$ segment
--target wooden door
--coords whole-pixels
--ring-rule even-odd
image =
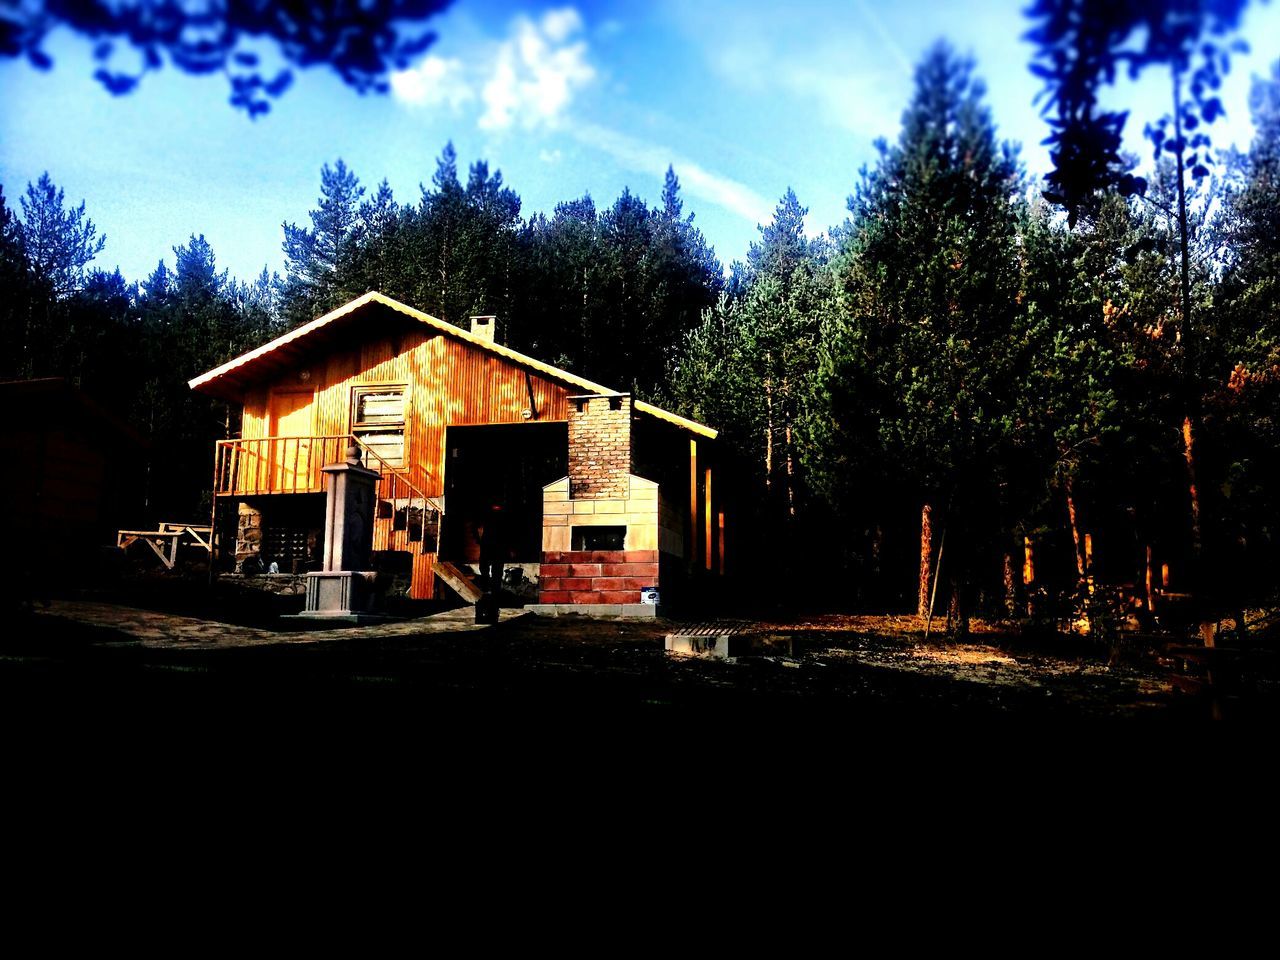
[[[312,460],[314,390],[302,391],[272,392],[270,400],[270,435],[277,438],[271,445],[270,488],[271,492],[308,492],[316,487],[315,469]]]

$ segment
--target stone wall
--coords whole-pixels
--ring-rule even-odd
[[[568,425],[568,465],[571,494],[574,500],[623,499],[627,497],[627,483],[631,467],[631,398],[627,396],[575,398],[571,402]]]
[[[238,508],[238,519],[235,554],[235,570],[241,573],[245,561],[251,558],[259,558],[261,554],[263,525],[261,511],[241,501]]]

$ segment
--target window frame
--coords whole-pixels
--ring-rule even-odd
[[[349,422],[351,434],[365,442],[363,434],[398,431],[401,439],[401,463],[397,465],[388,461],[388,466],[398,472],[408,472],[410,463],[409,434],[408,428],[410,401],[410,385],[402,380],[381,382],[366,382],[353,385],[351,389]],[[397,420],[377,419],[368,421],[359,419],[361,398],[368,394],[387,393],[400,391],[402,404],[401,417]]]

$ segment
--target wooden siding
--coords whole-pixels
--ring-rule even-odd
[[[436,558],[436,553],[414,553],[412,557],[412,567],[410,596],[415,599],[433,599],[435,594],[434,587],[434,566]]]
[[[291,392],[308,385],[315,390],[310,432],[319,438],[350,433],[353,387],[370,384],[404,384],[407,388],[405,478],[425,496],[436,497],[444,494],[445,436],[446,427],[526,422],[522,414],[530,407],[530,389],[537,422],[566,421],[572,389],[526,370],[511,360],[446,335],[427,330],[371,340],[312,361],[305,382],[296,371],[288,380],[252,388],[245,395],[242,422],[243,440],[272,436],[270,401],[272,390]],[[433,554],[414,552],[412,596],[429,598],[433,592]],[[389,524],[377,523],[374,536],[374,549],[411,549],[403,531],[393,531]]]
[[[404,335],[398,343],[385,337],[328,356],[310,367],[308,383],[316,389],[311,432],[320,437],[350,432],[352,387],[360,384],[407,384],[406,459],[409,482],[428,496],[442,495],[446,426],[523,422],[522,412],[530,407],[526,376],[531,384],[538,421],[567,421],[569,389],[523,369],[511,361],[442,334],[414,333]],[[269,388],[261,387],[246,393],[242,424],[242,438],[270,436]],[[292,388],[302,382],[275,385],[277,389]]]
[[[255,439],[270,436],[268,417],[268,388],[260,387],[247,392],[245,397],[242,417],[241,436],[245,439]]]

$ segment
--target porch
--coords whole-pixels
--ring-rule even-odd
[[[324,466],[344,461],[351,445],[359,451],[364,465],[378,473],[373,541],[373,551],[407,553],[412,563],[410,597],[429,600],[434,594],[434,563],[439,552],[443,497],[430,497],[410,481],[405,468],[394,465],[354,434],[320,436],[282,436],[216,441],[211,525],[217,530],[221,506],[232,505],[240,523],[235,538],[237,568],[254,555],[265,565],[283,559],[297,572],[308,567],[323,526]],[[314,512],[314,521],[308,524],[305,518]],[[279,557],[263,555],[271,551]]]

